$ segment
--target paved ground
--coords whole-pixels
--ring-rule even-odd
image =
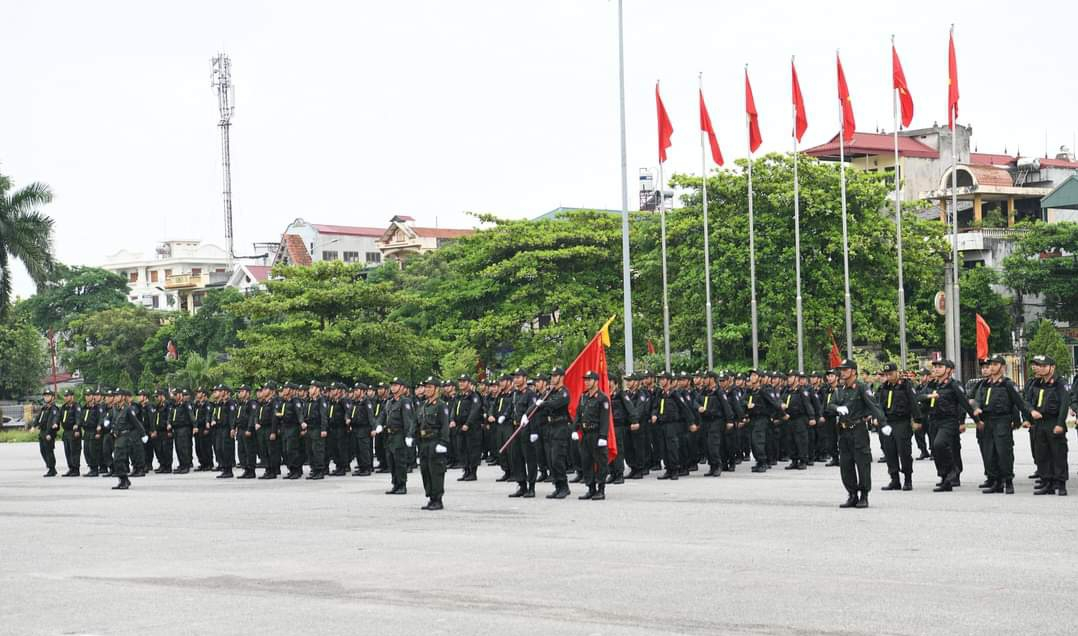
[[[913,493],[879,493],[886,470],[874,464],[875,488],[869,510],[838,510],[844,496],[835,467],[752,475],[745,468],[716,480],[697,476],[671,483],[650,479],[610,487],[606,502],[562,501],[507,499],[508,486],[494,482],[495,469],[480,469],[480,481],[463,485],[451,480],[444,513],[424,513],[421,483],[414,473],[407,497],[384,497],[385,476],[332,478],[322,482],[218,481],[208,474],[140,478],[129,492],[113,492],[107,479],[43,479],[36,444],[0,445],[0,634],[342,633],[369,634],[873,634],[1074,634],[1078,616],[1074,595],[1078,566],[1078,487],[1072,497],[1032,497],[1028,437],[1016,434],[1019,494],[985,496],[974,487],[981,477],[972,434],[966,434],[964,487],[952,494],[933,494],[930,462],[917,462]]]

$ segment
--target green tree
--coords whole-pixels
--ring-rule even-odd
[[[173,324],[173,338],[180,356],[184,357],[187,353],[192,352],[205,356],[212,352],[222,352],[239,344],[237,334],[244,325],[243,319],[234,313],[233,308],[245,298],[238,290],[230,288],[209,290],[204,299],[203,304],[194,315],[183,313],[177,316]]]
[[[1070,350],[1059,332],[1050,320],[1041,320],[1034,326],[1033,335],[1028,345],[1027,358],[1027,367],[1034,355],[1046,355],[1051,357],[1056,361],[1058,373],[1065,377],[1070,375],[1074,368]]]
[[[47,367],[47,357],[45,343],[40,334],[24,319],[16,318],[12,320],[0,321],[0,399],[12,399],[31,394],[39,388]]]
[[[1013,300],[995,291],[994,286],[1000,286],[1003,277],[996,271],[983,266],[962,271],[960,292],[961,304],[962,338],[964,348],[976,348],[976,327],[975,314],[980,313],[990,327],[989,348],[990,352],[1006,351],[1012,349],[1012,333],[1014,314]]]
[[[1005,259],[1003,264],[1007,286],[1024,294],[1041,294],[1044,300],[1045,317],[1055,320],[1066,321],[1074,320],[1078,313],[1078,233],[1078,223],[1067,222],[1063,223],[1034,223],[1023,226],[1028,230],[1017,242],[1013,253]]]
[[[183,367],[170,374],[168,378],[168,385],[189,388],[208,387],[219,383],[224,375],[224,368],[215,362],[215,355],[201,355],[197,353],[190,353],[185,357]]]
[[[37,209],[53,200],[50,188],[42,183],[33,183],[14,191],[9,177],[0,175],[0,317],[8,312],[11,299],[11,260],[20,260],[32,279],[39,285],[44,283],[53,267],[52,241],[53,220]]]
[[[63,332],[71,319],[104,309],[121,306],[127,303],[127,282],[123,276],[95,267],[68,266],[58,262],[45,281],[39,285],[36,294],[20,304],[20,311],[27,311],[33,325],[44,334],[50,329]]]
[[[143,365],[141,359],[141,351],[144,344],[158,329],[162,319],[161,315],[143,307],[125,303],[123,306],[102,310],[72,319],[69,324],[70,334],[69,347],[63,354],[64,364],[71,369],[79,369],[88,383],[130,387],[133,379],[142,377]]]

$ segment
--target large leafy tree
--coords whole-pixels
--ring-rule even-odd
[[[14,260],[20,261],[36,284],[43,285],[53,267],[52,241],[53,220],[38,209],[52,201],[51,189],[43,183],[33,183],[13,191],[10,179],[0,174],[0,316],[5,315],[9,309],[12,290],[11,265]]]
[[[40,386],[41,378],[45,374],[47,361],[44,340],[31,324],[24,319],[18,318],[0,321],[0,399],[13,399],[32,393]]]
[[[1014,305],[1011,299],[999,293],[996,289],[1001,283],[1001,276],[998,271],[984,267],[978,267],[961,272],[961,302],[962,338],[964,347],[973,349],[976,345],[976,329],[975,314],[980,313],[991,329],[989,344],[990,352],[1008,351],[1012,348],[1012,330],[1014,319]]]
[[[1028,347],[1026,364],[1031,363],[1033,356],[1040,355],[1049,356],[1056,361],[1058,373],[1065,377],[1069,376],[1072,371],[1072,360],[1070,350],[1054,324],[1049,320],[1042,319],[1033,326],[1032,335]]]
[[[62,355],[67,368],[80,370],[88,383],[122,386],[130,386],[133,381],[142,377],[143,367],[141,352],[143,345],[160,327],[162,319],[161,314],[140,306],[126,303],[122,306],[103,310],[75,318],[69,322],[69,347]]]
[[[1050,319],[1062,321],[1071,321],[1078,317],[1078,237],[1078,223],[1063,222],[1059,223],[1034,223],[1026,226],[1027,232],[1018,240],[1013,253],[1004,260],[1005,279],[1009,287],[1024,294],[1041,294],[1044,300],[1045,316]]]
[[[95,267],[69,266],[58,263],[39,287],[36,294],[20,305],[20,311],[26,311],[32,324],[43,333],[51,329],[63,331],[71,319],[105,309],[121,306],[127,303],[127,282],[123,276]]]

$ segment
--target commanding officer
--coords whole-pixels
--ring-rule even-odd
[[[790,433],[790,448],[791,462],[785,469],[805,470],[807,466],[812,464],[814,458],[809,443],[809,426],[815,427],[817,415],[813,403],[812,396],[806,385],[807,381],[803,373],[791,371],[788,376],[788,385],[783,400],[787,419],[787,426]]]
[[[458,430],[458,438],[460,442],[460,457],[463,468],[463,474],[457,481],[475,481],[483,452],[483,423],[484,411],[482,399],[475,391],[473,381],[470,376],[463,374],[457,379],[458,393],[453,407],[452,418]]]
[[[900,377],[897,365],[888,362],[882,369],[884,379],[878,394],[881,407],[886,417],[886,421],[881,427],[883,449],[887,462],[890,482],[880,490],[912,490],[912,441],[913,427],[920,428],[920,413],[912,384],[908,379]],[[904,481],[900,485],[899,478],[900,471],[904,476]]]
[[[570,493],[567,476],[570,441],[569,423],[570,419],[569,409],[570,395],[564,384],[565,371],[560,367],[554,367],[550,374],[550,385],[546,394],[535,401],[536,411],[535,417],[540,424],[540,433],[543,437],[543,447],[547,454],[547,462],[550,473],[550,480],[554,486],[554,491],[547,495],[547,499],[565,499]]]
[[[102,421],[102,415],[103,409],[100,404],[100,392],[95,389],[90,389],[85,394],[85,403],[81,422],[84,453],[84,457],[88,466],[89,470],[85,477],[98,477],[101,464],[101,435],[97,430]]]
[[[1038,485],[1034,495],[1057,494],[1063,496],[1067,495],[1066,483],[1068,478],[1066,424],[1068,409],[1068,399],[1062,378],[1057,376],[1055,362],[1050,356],[1038,355],[1032,358],[1032,369],[1035,377],[1028,385],[1026,395],[1030,420],[1023,425],[1033,428],[1036,447]]]
[[[1013,430],[1021,425],[1024,416],[1028,417],[1029,407],[1009,378],[1004,375],[1005,362],[1002,356],[996,355],[987,358],[985,379],[978,387],[974,400],[974,417],[979,420],[978,427],[982,432],[982,447],[986,473],[985,494],[999,493],[1014,494],[1013,480],[1014,476]]]
[[[308,398],[300,426],[302,433],[306,440],[307,455],[311,471],[307,478],[311,480],[319,480],[324,478],[326,465],[326,440],[328,436],[328,403],[322,394],[322,383],[315,381],[310,381],[308,392]]]
[[[765,377],[754,369],[749,372],[746,400],[746,410],[749,420],[752,453],[756,461],[751,472],[761,473],[767,471],[770,466],[768,458],[768,441],[773,420],[781,420],[784,416],[782,403],[778,399],[769,385],[765,384],[763,377]]]
[[[352,476],[368,476],[372,474],[373,468],[372,443],[372,434],[374,415],[374,411],[371,400],[367,396],[368,385],[361,383],[356,383],[353,388],[353,398],[349,405],[346,421],[354,440],[355,449],[356,467]]]
[[[257,479],[275,479],[280,473],[280,453],[279,444],[280,426],[278,417],[279,409],[282,405],[275,395],[277,387],[274,382],[266,382],[258,392],[258,399],[254,412],[255,432],[261,455],[265,460],[265,469],[263,475]]]
[[[432,376],[423,381],[424,391],[424,399],[417,409],[416,422],[419,439],[419,447],[420,469],[425,493],[429,501],[422,509],[434,511],[443,509],[444,482],[450,433],[449,422],[449,408],[439,396],[440,381]]]
[[[43,476],[52,477],[57,475],[55,468],[56,463],[54,452],[56,434],[60,430],[59,417],[59,410],[55,404],[55,395],[53,391],[48,389],[43,392],[43,405],[36,418],[35,425],[38,429],[39,450],[48,470]]]
[[[195,401],[193,405],[192,431],[194,442],[195,450],[199,463],[198,472],[211,471],[214,467],[213,452],[214,454],[213,441],[209,426],[210,406],[205,389],[199,387],[195,393]]]
[[[848,500],[840,508],[868,508],[868,494],[871,489],[871,473],[872,459],[868,428],[870,419],[874,417],[877,422],[885,419],[885,415],[876,402],[869,387],[857,379],[857,362],[846,358],[839,366],[840,383],[828,408],[837,416],[839,435],[839,454],[842,482],[848,493]]]
[[[141,452],[140,444],[145,444],[148,440],[144,427],[138,416],[138,410],[130,403],[131,391],[121,390],[113,412],[110,425],[111,433],[115,440],[112,464],[112,471],[119,481],[112,489],[117,490],[129,489],[131,483],[128,477],[129,467],[129,462],[137,464],[139,461],[138,456]]]
[[[665,472],[658,479],[677,480],[680,472],[679,457],[679,433],[689,418],[686,413],[686,405],[678,393],[672,386],[672,377],[670,373],[664,372],[658,375],[659,383],[659,392],[653,399],[651,403],[651,422],[661,427],[664,433],[662,440],[662,447],[664,451],[663,462],[665,466]]]
[[[588,493],[581,495],[578,499],[605,500],[605,480],[609,459],[607,438],[611,416],[609,399],[598,387],[599,375],[594,371],[588,371],[584,376],[585,391],[581,394],[577,409],[576,425],[580,432],[573,431],[573,436],[581,442],[581,464]]]
[[[245,384],[238,387],[237,392],[238,403],[234,429],[239,452],[239,465],[244,470],[238,479],[252,479],[256,478],[255,468],[257,463],[257,439],[255,435],[255,431],[258,402],[252,396],[250,386]]]
[[[633,424],[639,425],[639,418],[634,402],[627,392],[623,391],[616,375],[608,374],[611,393],[610,401],[612,408],[618,453],[615,459],[611,464],[607,483],[624,484],[625,468],[626,461],[623,456],[627,454],[627,440],[629,432],[629,427]]]
[[[518,367],[513,374],[513,389],[510,395],[512,406],[511,416],[512,430],[523,428],[513,441],[509,447],[511,479],[517,483],[518,489],[508,497],[534,498],[535,494],[534,488],[538,473],[538,469],[535,443],[531,439],[531,434],[534,427],[530,427],[528,415],[537,399],[537,394],[527,385],[528,375],[524,369]]]
[[[918,396],[918,401],[931,426],[936,431],[932,444],[933,455],[940,480],[933,492],[950,492],[959,482],[960,467],[955,460],[955,455],[959,448],[959,435],[965,430],[964,419],[965,412],[973,417],[973,410],[962,387],[953,377],[954,363],[945,359],[932,362],[933,379]]]
[[[64,391],[64,403],[59,412],[59,421],[63,434],[63,444],[68,471],[61,476],[65,477],[80,476],[81,433],[82,408],[75,400],[74,392],[69,389]]]
[[[407,493],[407,476],[410,459],[410,450],[413,445],[416,426],[416,418],[411,399],[407,394],[407,384],[400,378],[393,378],[390,384],[390,397],[386,402],[384,431],[386,435],[386,453],[392,480],[392,488],[385,494],[396,495],[403,495]],[[379,424],[376,428],[376,433],[381,434],[384,426]]]

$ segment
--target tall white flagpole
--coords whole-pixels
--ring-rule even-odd
[[[798,142],[797,137],[797,122],[796,105],[793,99],[791,99],[792,109],[793,164],[794,186],[793,195],[794,211],[796,299],[797,347],[798,371],[804,373],[803,311],[802,307],[801,264],[800,243],[799,210]],[[791,69],[793,69],[794,56],[791,56]]]
[[[663,161],[659,156],[658,175],[659,184],[658,195],[658,202],[660,218],[661,238],[662,280],[663,321],[664,341],[664,353],[665,371],[669,373],[671,369],[669,322],[668,287],[666,230],[665,217],[665,185],[663,175]],[[656,85],[658,90],[659,83],[657,79]]]
[[[954,341],[953,348],[955,357],[953,361],[955,365],[954,375],[961,383],[962,375],[961,333],[960,322],[960,266],[958,244],[957,171],[957,136],[958,128],[957,113],[954,113],[951,144],[952,156],[952,185],[951,190],[952,198],[952,260],[953,264],[952,289],[953,310],[951,315],[953,322],[952,330]],[[951,28],[951,36],[953,40],[954,27],[952,23]]]
[[[707,159],[706,154],[707,134],[701,126],[701,149],[702,183],[701,187],[703,216],[705,281],[706,325],[707,349],[708,370],[714,370],[713,343],[712,304],[711,296],[709,234],[707,179]],[[703,99],[702,92],[702,71],[699,75],[700,95],[701,103]]]
[[[853,357],[852,332],[852,304],[850,290],[848,230],[847,217],[846,182],[845,172],[844,143],[845,122],[844,117],[844,105],[840,102],[840,132],[839,136],[840,146],[840,179],[842,228],[844,275],[844,292],[847,355],[849,359]],[[839,52],[836,49],[836,60]]]
[[[893,87],[893,105],[894,127],[893,139],[894,143],[894,181],[896,240],[897,257],[898,307],[898,313],[900,348],[900,370],[906,370],[908,351],[907,345],[903,261],[903,248],[900,176],[898,131],[899,127],[898,106],[898,89]],[[891,38],[892,47],[894,47],[894,34]]]
[[[751,121],[746,111],[746,129],[749,142],[749,156],[747,177],[748,185],[749,248],[750,252],[750,302],[753,367],[758,369],[759,363],[758,321],[757,310],[755,254],[754,241],[754,221],[752,176],[753,154],[751,147]],[[747,63],[745,69],[747,74]]]
[[[628,192],[626,136],[625,93],[622,0],[618,0],[618,39],[619,85],[620,146],[622,223],[622,255],[623,301],[625,351],[625,373],[630,374],[634,371],[631,286]]]

